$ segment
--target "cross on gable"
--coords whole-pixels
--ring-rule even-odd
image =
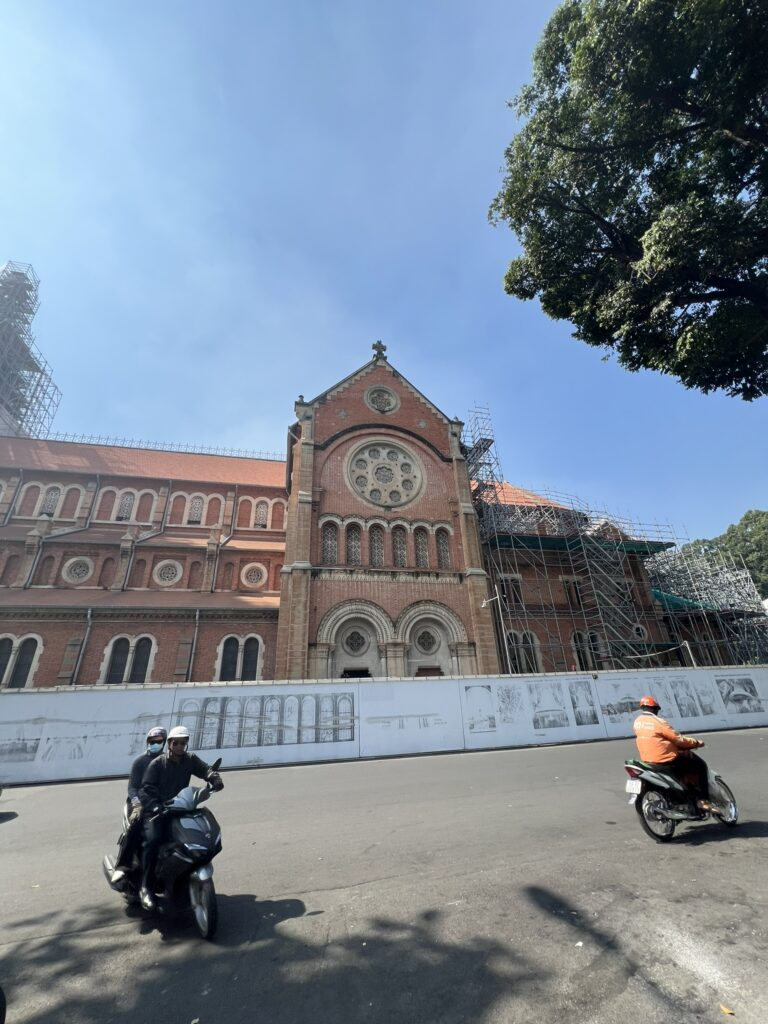
[[[385,353],[387,346],[383,344],[379,339],[372,346],[374,353],[374,359],[386,359]]]

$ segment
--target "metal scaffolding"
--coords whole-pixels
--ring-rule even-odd
[[[691,664],[742,664],[768,661],[768,622],[748,571],[720,552],[696,554],[685,547],[686,541],[667,524],[644,524],[592,508],[579,499],[547,490],[534,493],[507,484],[502,473],[489,409],[478,405],[468,415],[464,444],[490,583],[502,669],[511,672],[647,668]]]
[[[0,270],[0,433],[15,436],[39,437],[45,435],[51,425],[62,394],[53,382],[49,366],[36,347],[31,326],[39,305],[38,289],[39,281],[31,266],[9,262]]]

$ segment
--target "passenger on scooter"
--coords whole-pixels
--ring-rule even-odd
[[[711,810],[708,788],[708,768],[703,759],[692,753],[692,749],[703,747],[704,742],[695,738],[681,735],[659,714],[660,706],[653,696],[644,696],[640,701],[641,714],[634,720],[634,730],[640,759],[684,782],[690,777],[695,777],[696,781],[693,787],[698,796],[697,805],[702,810]]]
[[[154,909],[154,900],[150,887],[153,872],[159,850],[165,836],[166,820],[161,812],[164,803],[172,799],[183,789],[187,787],[193,775],[210,783],[212,790],[217,791],[223,788],[223,783],[219,775],[207,764],[195,755],[187,752],[190,736],[186,727],[177,726],[168,733],[168,748],[166,753],[152,761],[145,773],[139,796],[143,810],[144,822],[144,847],[142,853],[142,882],[139,895],[142,906],[148,910]]]
[[[119,846],[118,856],[112,876],[113,884],[122,881],[141,842],[141,803],[139,797],[139,792],[147,766],[163,751],[167,735],[166,728],[154,727],[146,735],[146,752],[135,759],[132,766],[128,783],[127,798],[131,805],[128,827],[123,834]]]

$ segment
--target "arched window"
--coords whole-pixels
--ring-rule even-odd
[[[61,488],[55,486],[47,488],[40,510],[40,515],[55,516],[61,494]]]
[[[322,563],[326,565],[338,565],[338,531],[336,523],[324,523],[322,530]]]
[[[579,669],[583,671],[593,671],[602,666],[602,660],[600,638],[598,634],[594,632],[587,633],[575,632],[573,636],[573,644]]]
[[[118,637],[113,641],[104,683],[118,685],[125,683],[140,685],[148,681],[149,664],[152,656],[153,642],[151,638],[146,636],[137,638]]]
[[[0,686],[2,686],[5,674],[10,661],[13,649],[13,642],[10,637],[0,638]]]
[[[234,636],[230,636],[225,639],[221,649],[221,657],[218,677],[219,681],[255,681],[258,677],[260,645],[257,637],[242,638]]]
[[[19,506],[18,515],[24,517],[29,517],[33,516],[36,507],[41,493],[41,489],[36,483],[27,487],[24,492],[21,502]]]
[[[71,487],[66,492],[59,516],[64,519],[75,519],[78,510],[81,498],[81,490],[77,487]]]
[[[273,505],[272,512],[272,530],[282,530],[284,527],[284,519],[285,507],[283,503],[278,501]]]
[[[259,501],[256,505],[254,520],[254,526],[258,529],[266,529],[268,521],[268,503],[265,501]]]
[[[198,561],[193,561],[190,567],[188,586],[189,589],[200,589],[202,582],[202,562]]]
[[[113,642],[109,664],[105,681],[108,684],[122,684],[124,679],[130,648],[130,644],[128,638],[119,638]]]
[[[120,497],[115,518],[117,522],[129,521],[132,515],[135,498],[134,493],[126,492]]]
[[[141,523],[148,523],[151,521],[154,498],[152,494],[146,493],[141,495],[138,506],[136,516],[137,521]]]
[[[116,563],[114,558],[109,557],[105,558],[101,568],[99,579],[99,586],[106,588],[110,587],[114,581],[115,575]]]
[[[222,503],[220,498],[214,496],[209,499],[206,514],[205,524],[208,526],[217,526],[221,521],[221,515]]]
[[[524,667],[523,671],[527,673],[535,673],[541,671],[539,655],[537,642],[534,634],[530,632],[523,632],[521,639],[521,646],[522,660]]]
[[[511,674],[518,674],[523,671],[521,655],[521,642],[519,634],[513,631],[507,632],[507,640],[508,668]]]
[[[426,530],[422,528],[417,528],[414,533],[416,560],[416,568],[429,569],[429,554],[428,535]]]
[[[451,559],[449,533],[445,530],[439,529],[436,534],[437,552],[438,568],[443,569],[451,569]]]
[[[187,521],[187,525],[199,525],[202,523],[204,504],[204,499],[200,496],[196,496],[190,499],[188,508]]]
[[[250,526],[253,509],[253,501],[249,498],[241,498],[238,505],[237,524],[237,528],[249,528]]]
[[[588,641],[592,659],[596,668],[602,668],[603,666],[602,648],[600,635],[595,632],[590,632],[588,635]]]
[[[140,588],[144,586],[146,569],[146,561],[143,559],[137,559],[134,563],[131,572],[129,586],[133,588]]]
[[[397,568],[405,568],[407,565],[407,541],[405,528],[401,526],[395,526],[392,531],[393,559],[394,566]]]
[[[351,524],[347,527],[346,534],[346,564],[354,566],[361,564],[361,532],[360,527],[356,524]]]
[[[257,674],[259,647],[259,640],[253,637],[248,637],[243,644],[242,669],[240,675],[241,681],[253,681],[257,679]]]
[[[18,650],[12,672],[7,684],[9,688],[23,688],[27,685],[29,674],[37,652],[38,642],[35,638],[27,638],[21,644]]]
[[[20,564],[20,556],[13,554],[8,557],[5,563],[2,574],[0,577],[0,584],[7,586],[11,585],[15,582]]]
[[[234,575],[234,567],[233,563],[229,562],[224,566],[223,581],[223,589],[228,590],[232,590]]]
[[[146,680],[147,671],[152,648],[152,641],[146,637],[138,639],[135,646],[132,663],[128,682],[132,684],[143,684]]]
[[[237,638],[233,637],[229,637],[224,643],[221,662],[221,667],[219,677],[220,681],[234,681],[237,677],[237,665],[239,654],[239,642]]]
[[[38,585],[50,585],[52,577],[54,562],[53,556],[49,555],[44,558],[41,563],[38,575]]]
[[[382,527],[378,525],[372,525],[369,531],[369,562],[372,567],[381,568],[384,564],[384,532]]]

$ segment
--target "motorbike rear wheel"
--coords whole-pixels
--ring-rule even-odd
[[[676,821],[660,816],[671,807],[668,799],[661,793],[655,790],[646,790],[640,797],[639,815],[641,824],[645,832],[655,841],[661,843],[670,841],[674,836]]]
[[[738,823],[738,809],[735,798],[731,790],[721,779],[717,779],[710,787],[710,798],[713,805],[712,816],[721,823],[729,827],[735,827]]]
[[[190,903],[197,928],[201,937],[206,940],[211,940],[215,933],[218,921],[218,913],[216,893],[213,880],[209,878],[202,881],[190,879],[189,888]]]

